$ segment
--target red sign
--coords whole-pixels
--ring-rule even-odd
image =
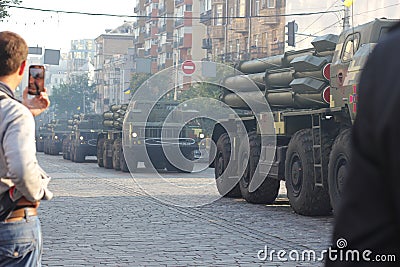
[[[182,70],[185,75],[191,75],[195,72],[196,68],[195,64],[194,62],[190,60],[187,60],[182,63]]]

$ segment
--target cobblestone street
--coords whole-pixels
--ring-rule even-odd
[[[305,217],[294,214],[283,195],[274,205],[251,205],[240,199],[222,199],[205,206],[193,208],[179,207],[165,204],[143,192],[136,184],[130,174],[101,168],[93,161],[79,164],[64,160],[59,156],[50,156],[39,153],[38,157],[41,165],[53,178],[50,187],[56,196],[52,201],[42,202],[40,210],[44,240],[43,265],[48,266],[259,266],[322,266],[322,261],[279,261],[276,257],[272,262],[262,250],[267,249],[268,255],[273,250],[297,251],[314,250],[319,258],[321,251],[329,246],[333,217]],[[213,177],[213,170],[209,169],[195,175],[207,178]],[[184,176],[184,174],[169,174],[177,176]]]

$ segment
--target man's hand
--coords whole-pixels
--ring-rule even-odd
[[[45,91],[40,93],[42,94],[32,97],[34,98],[29,98],[28,95],[28,88],[27,86],[23,92],[23,98],[22,102],[31,112],[33,116],[37,116],[47,109],[49,107],[50,103],[49,97],[48,97],[46,88],[43,90]]]

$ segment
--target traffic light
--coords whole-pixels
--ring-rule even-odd
[[[295,47],[295,33],[297,29],[297,23],[296,25],[295,21],[290,21],[292,22],[288,22],[287,26],[288,30],[287,35],[288,35],[288,39],[287,42],[289,46],[291,46]]]

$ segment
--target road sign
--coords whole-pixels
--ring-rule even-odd
[[[182,70],[185,75],[191,75],[195,72],[196,68],[195,64],[194,62],[190,60],[187,60],[182,63]]]

